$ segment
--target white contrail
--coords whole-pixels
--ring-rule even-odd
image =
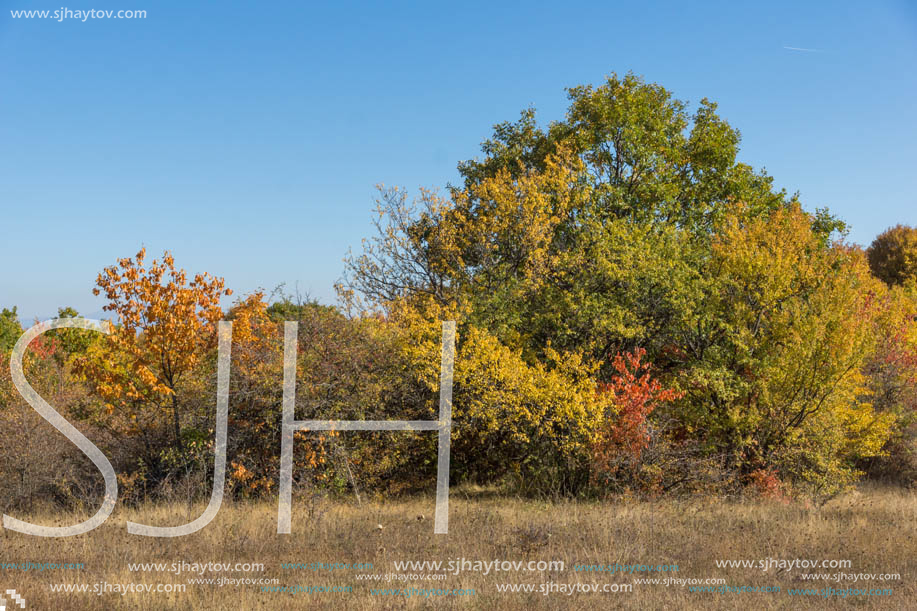
[[[804,48],[788,46],[785,46],[782,48],[793,51],[808,52],[822,52],[821,50],[808,48]]]

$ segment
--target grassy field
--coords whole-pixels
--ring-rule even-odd
[[[293,535],[276,535],[276,504],[225,504],[214,522],[194,535],[171,539],[138,537],[126,533],[126,520],[166,526],[196,517],[201,508],[178,505],[133,509],[119,508],[105,524],[89,534],[66,539],[43,539],[6,531],[0,532],[0,562],[82,562],[84,569],[0,570],[1,589],[15,588],[28,602],[28,609],[83,610],[132,609],[410,609],[433,608],[510,609],[917,609],[917,590],[913,579],[917,555],[917,493],[874,488],[835,499],[820,510],[796,505],[726,501],[721,499],[620,503],[543,503],[492,496],[482,491],[456,491],[452,496],[449,535],[433,536],[432,498],[358,506],[329,501],[299,502],[294,506]],[[441,581],[371,582],[357,579],[357,575],[395,573],[394,560],[456,560],[563,560],[564,571],[503,571],[486,575],[467,570]],[[689,591],[689,586],[636,584],[630,593],[499,593],[497,584],[633,583],[634,578],[722,579],[730,586],[781,586],[780,593],[701,593]],[[769,559],[851,560],[850,567],[817,569],[811,572],[900,574],[900,579],[847,583],[800,580],[801,569],[717,568],[714,561]],[[188,578],[222,578],[277,579],[280,586],[352,586],[351,593],[264,593],[259,585],[188,585]],[[95,584],[187,584],[185,593],[53,593],[49,584]],[[132,572],[127,563],[182,563],[263,563],[263,572]],[[574,564],[677,564],[677,573],[628,575],[575,571]],[[410,587],[475,589],[475,595],[441,597],[372,596],[370,589]],[[893,588],[892,596],[790,596],[788,588]],[[336,570],[282,569],[281,563],[373,563],[372,570]],[[75,522],[75,516],[32,515],[31,521],[57,525]]]

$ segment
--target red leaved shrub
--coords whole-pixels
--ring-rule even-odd
[[[599,392],[612,394],[616,413],[608,414],[593,446],[593,472],[596,479],[608,481],[626,475],[628,471],[632,475],[638,470],[641,456],[650,443],[648,416],[660,404],[680,398],[684,394],[671,389],[664,389],[659,381],[651,376],[651,365],[643,362],[646,352],[643,348],[639,348],[633,352],[616,355],[612,363],[615,373],[609,383],[600,385]]]

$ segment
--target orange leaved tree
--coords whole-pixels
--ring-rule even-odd
[[[224,280],[205,273],[195,275],[190,281],[184,269],[176,269],[172,255],[166,250],[161,261],[155,259],[148,267],[144,266],[146,251],[144,247],[134,258],[121,258],[117,265],[105,268],[98,276],[93,294],[104,294],[108,301],[104,309],[116,315],[111,332],[84,357],[77,360],[76,366],[107,404],[110,412],[119,407],[131,411],[144,404],[171,412],[175,449],[181,450],[181,420],[182,408],[177,391],[178,384],[199,366],[216,345],[216,324],[223,317],[219,304],[221,296],[231,294],[231,290],[224,288]]]

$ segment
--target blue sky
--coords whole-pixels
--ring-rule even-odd
[[[0,0],[0,286],[0,306],[18,305],[24,318],[53,316],[58,306],[71,305],[85,313],[97,313],[103,303],[90,293],[97,271],[146,245],[153,255],[170,248],[183,268],[222,275],[237,294],[282,283],[331,303],[347,249],[369,234],[375,184],[440,187],[457,180],[456,161],[475,156],[494,123],[516,118],[521,109],[534,104],[541,122],[561,118],[566,107],[564,87],[601,82],[608,73],[634,71],[693,104],[706,96],[720,104],[720,113],[743,133],[741,159],[774,175],[777,185],[799,192],[806,208],[827,206],[852,225],[851,240],[865,244],[890,224],[917,224],[917,5],[901,0],[882,2],[681,2],[347,3],[200,3],[141,0],[100,1],[74,5]],[[146,9],[146,19],[12,19],[11,9]]]

